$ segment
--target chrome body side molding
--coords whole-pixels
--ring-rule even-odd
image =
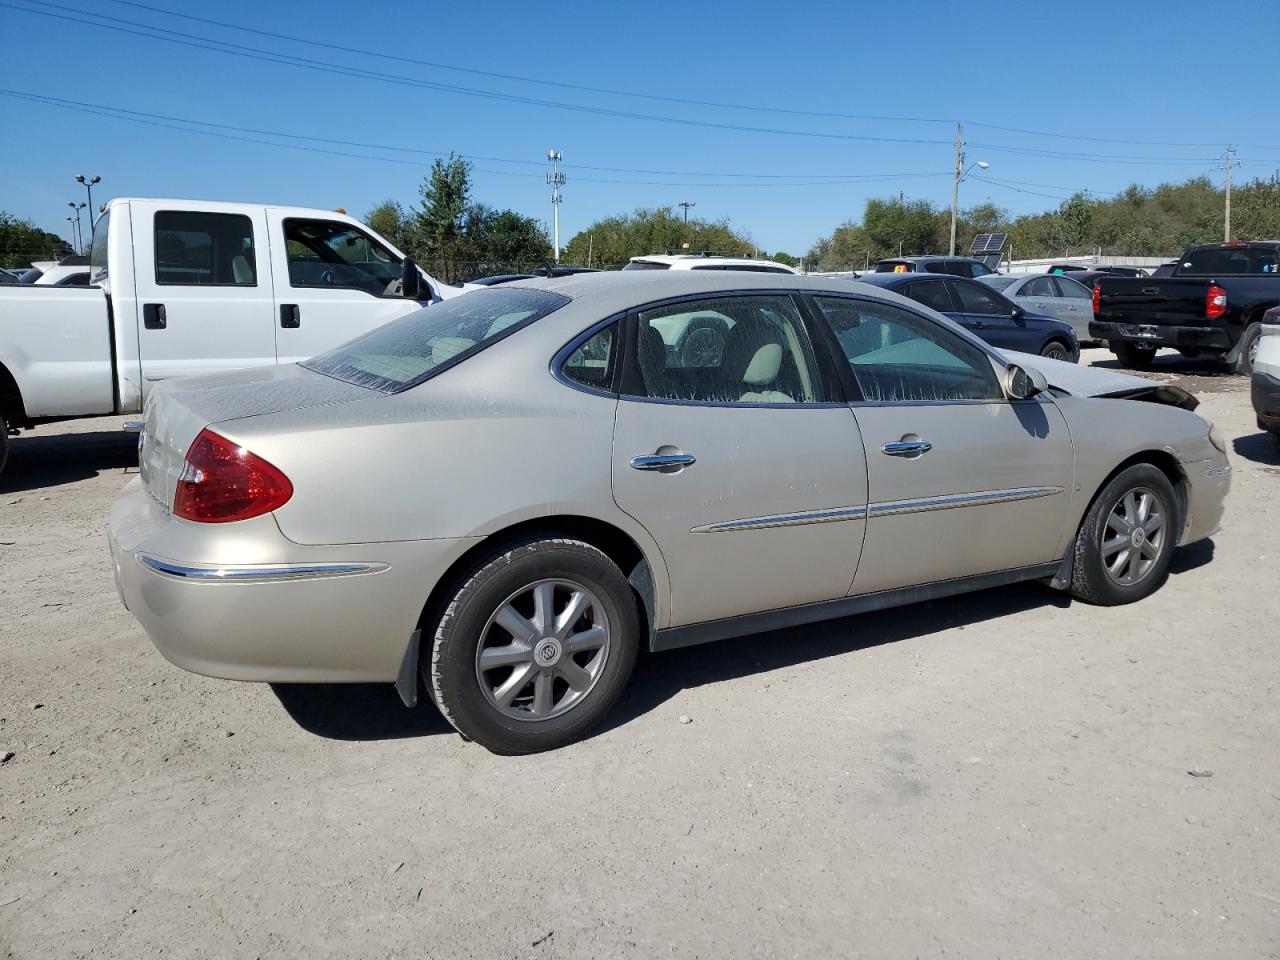
[[[652,651],[660,651],[797,626],[930,600],[1035,579],[1050,578],[1059,572],[1062,560],[1031,566],[876,592],[839,598],[833,600],[660,630],[655,633],[650,643]]]
[[[232,582],[263,581],[274,582],[293,579],[310,579],[332,576],[347,576],[377,572],[387,569],[387,563],[324,563],[245,566],[197,567],[173,562],[145,554],[138,554],[138,561],[155,572],[168,576],[202,582]]]
[[[727,532],[844,521],[866,519],[866,507],[842,507],[823,510],[789,514],[765,516],[712,523],[693,527],[690,532],[697,533]]]

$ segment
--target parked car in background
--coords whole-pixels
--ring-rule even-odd
[[[1280,307],[1273,307],[1265,312],[1260,322],[1257,349],[1252,362],[1251,397],[1259,428],[1268,431],[1280,455]]]
[[[1006,297],[1033,314],[1052,317],[1068,324],[1080,342],[1092,341],[1088,327],[1092,317],[1092,293],[1089,288],[1068,277],[1045,274],[994,274],[979,278],[979,281],[999,291]]]
[[[1280,304],[1280,241],[1237,242],[1191,246],[1183,255],[1170,277],[1143,279],[1101,276],[1095,285],[1093,335],[1106,340],[1122,364],[1139,370],[1149,366],[1159,347],[1173,347],[1185,356],[1220,359],[1232,365],[1236,372],[1248,374],[1258,345],[1262,318],[1267,310]]]
[[[538,269],[535,273],[524,273],[493,275],[468,281],[463,287],[476,286],[493,286],[511,282],[522,279],[531,279],[535,277],[557,277],[570,276],[582,273],[601,272],[596,268],[565,266],[552,266]]]
[[[1079,342],[1069,325],[1059,320],[1025,310],[986,284],[975,280],[945,275],[917,273],[913,274],[875,273],[862,275],[857,282],[871,284],[897,293],[938,312],[958,323],[989,344],[1004,349],[1016,350],[1074,363],[1079,358]]]
[[[793,275],[798,272],[793,268],[777,262],[746,257],[723,256],[712,254],[657,254],[632,257],[622,271],[657,270],[734,271],[785,274]]]
[[[964,277],[981,277],[995,272],[982,261],[972,258],[936,255],[892,258],[878,261],[874,268],[874,273],[910,273],[921,272],[946,274]]]
[[[67,255],[57,261],[43,261],[33,262],[30,268],[20,275],[20,281],[25,284],[45,286],[89,286],[89,257],[82,255]]]
[[[669,270],[530,280],[479,291],[412,314],[308,362],[163,384],[149,400],[138,473],[112,507],[108,540],[121,597],[164,656],[183,668],[215,677],[272,682],[393,682],[408,706],[418,702],[420,674],[445,717],[465,736],[500,754],[528,753],[564,745],[597,725],[623,693],[640,645],[660,651],[1021,581],[1045,580],[1085,601],[1109,606],[1142,600],[1165,582],[1174,545],[1207,537],[1218,527],[1231,477],[1222,439],[1185,392],[1126,375],[998,352],[947,319],[878,287],[834,279]],[[717,363],[672,354],[662,331],[686,315],[721,316],[730,334]]]
[[[153,386],[168,378],[295,361],[313,355],[436,300],[462,295],[462,290],[439,283],[358,220],[330,211],[262,205],[179,200],[115,199],[96,223],[90,268],[94,287],[29,284],[0,287],[0,469],[5,461],[10,433],[54,420],[138,412]]]
[[[0,284],[16,284],[20,282],[18,276],[8,270],[0,269]]]
[[[1067,274],[1072,275],[1086,272],[1119,276],[1142,277],[1148,276],[1148,272],[1142,268],[1119,266],[1108,266],[1104,265],[1088,267],[1083,267],[1079,264],[1064,263],[1051,265],[1046,272],[1055,275]]]

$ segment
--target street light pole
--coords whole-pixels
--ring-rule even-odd
[[[74,223],[76,236],[79,246],[78,253],[83,254],[84,250],[83,236],[81,226],[81,216],[80,211],[86,207],[86,203],[82,202],[78,205],[74,202],[68,202],[68,206],[72,208],[74,213],[75,219]]]
[[[85,186],[87,193],[87,197],[91,228],[90,237],[91,243],[97,212],[92,201],[92,185],[99,183],[102,177],[95,175],[88,177],[84,175],[76,175],[75,180]]]
[[[75,219],[71,216],[65,218],[69,224],[69,231],[71,238],[71,244],[73,247],[73,252],[77,252],[76,247]]]

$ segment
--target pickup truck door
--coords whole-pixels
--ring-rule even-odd
[[[272,272],[275,278],[275,354],[279,363],[296,362],[314,356],[430,303],[406,299],[398,294],[402,258],[370,232],[344,219],[299,218],[270,208],[267,213],[271,239]]]
[[[265,210],[255,207],[203,209],[197,204],[132,201],[132,220],[138,339],[144,400],[151,386],[160,380],[275,363],[272,309],[271,273],[267,260]]]

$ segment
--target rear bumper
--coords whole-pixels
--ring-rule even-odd
[[[1232,345],[1227,329],[1219,327],[1124,323],[1095,320],[1089,323],[1090,337],[1111,342],[1132,342],[1177,348],[1188,347],[1227,351]]]
[[[135,616],[161,654],[178,666],[199,674],[227,679],[274,682],[393,682],[428,595],[437,580],[474,540],[436,540],[313,547],[296,545],[284,537],[271,516],[224,525],[195,524],[169,517],[135,478],[112,504],[108,535],[116,583],[123,603]]]
[[[1280,378],[1260,371],[1254,370],[1251,379],[1251,399],[1257,418],[1257,423],[1260,429],[1271,431],[1280,431]]]

